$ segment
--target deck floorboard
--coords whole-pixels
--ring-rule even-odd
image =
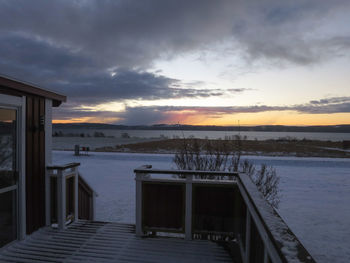
[[[111,223],[91,221],[80,221],[70,225],[65,231],[60,231],[50,228],[43,228],[33,234],[23,241],[19,241],[12,244],[0,251],[0,262],[16,262],[20,263],[35,262],[62,262],[66,263],[83,262],[166,262],[232,262],[231,258],[224,248],[211,241],[199,240],[188,241],[178,238],[168,238],[164,237],[150,238],[142,238],[136,237],[134,225],[118,223]]]

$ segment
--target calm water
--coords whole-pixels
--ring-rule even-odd
[[[109,136],[120,137],[124,133],[128,133],[129,137],[146,138],[155,138],[164,137],[168,138],[183,137],[189,138],[190,137],[202,138],[215,139],[223,139],[228,136],[234,136],[239,134],[238,131],[190,131],[168,130],[123,130],[103,129],[99,130],[89,129],[63,129],[61,130],[64,134],[71,133],[79,134],[82,133],[89,134],[93,137],[94,132],[103,132],[105,136]],[[350,133],[328,133],[284,132],[262,132],[244,131],[240,133],[241,136],[247,136],[247,139],[254,140],[262,140],[284,138],[309,139],[327,141],[335,141],[350,140]],[[59,131],[58,129],[53,131]]]

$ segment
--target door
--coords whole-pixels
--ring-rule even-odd
[[[17,239],[18,235],[18,167],[18,142],[17,138],[18,128],[18,114],[16,109],[6,108],[0,107],[0,247],[1,247]]]

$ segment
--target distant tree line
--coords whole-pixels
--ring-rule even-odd
[[[88,137],[103,138],[105,137],[114,138],[114,136],[107,136],[102,132],[95,131],[92,135],[88,133],[82,133],[84,132],[78,133],[64,133],[61,131],[56,131],[51,135],[54,137]]]

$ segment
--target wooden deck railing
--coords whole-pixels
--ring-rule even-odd
[[[79,173],[78,183],[79,181],[78,190],[78,218],[81,219],[90,220],[94,220],[95,218],[95,212],[96,206],[95,202],[97,195],[97,194],[93,189],[83,178]]]
[[[50,166],[46,168],[48,169],[46,184],[46,225],[57,224],[59,229],[64,229],[67,223],[81,219],[94,220],[95,214],[95,198],[97,194],[92,189],[79,173],[78,170],[79,163],[71,163],[60,166]]]
[[[247,263],[288,262],[315,262],[312,257],[278,214],[266,201],[247,175],[236,173],[203,171],[157,170],[149,166],[144,166],[134,170],[136,177],[136,235],[141,236],[156,232],[181,233],[188,239],[213,237],[225,240],[229,244],[235,244],[240,254],[240,260]]]

